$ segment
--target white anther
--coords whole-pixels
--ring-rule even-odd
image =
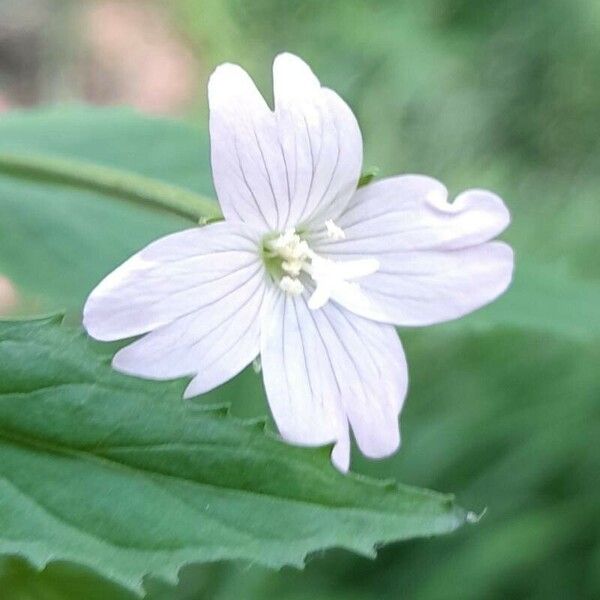
[[[310,256],[311,252],[307,242],[305,240],[301,240],[294,248],[294,252],[296,253],[297,258],[304,258]]]
[[[276,238],[268,242],[269,249],[275,254],[282,259],[281,267],[283,271],[295,279],[304,270],[308,267],[310,259],[314,254],[306,241],[301,239],[294,229],[289,229]]]
[[[279,280],[279,287],[285,292],[295,296],[300,295],[304,291],[304,287],[302,283],[297,279],[290,277],[286,275]]]
[[[269,244],[274,251],[283,250],[292,245],[297,244],[300,240],[299,236],[295,232],[293,228],[285,230],[285,232],[269,242]]]
[[[291,261],[282,261],[281,265],[283,270],[288,273],[293,277],[297,277],[300,273],[304,265],[303,261],[297,260],[293,260]]]
[[[325,222],[327,233],[328,237],[335,241],[345,239],[346,237],[345,232],[330,219]]]
[[[322,307],[338,292],[343,290],[347,293],[351,292],[358,293],[358,285],[351,282],[376,272],[379,268],[379,262],[371,258],[340,262],[318,256],[300,236],[296,233],[295,229],[287,229],[284,233],[266,243],[267,249],[272,253],[271,258],[278,257],[282,260],[280,264],[283,275],[278,283],[280,289],[291,295],[301,295],[304,291],[304,286],[298,278],[302,271],[311,277],[314,287],[309,302],[309,307],[314,310]],[[342,229],[331,220],[325,222],[328,236],[335,240],[345,239],[345,235]]]

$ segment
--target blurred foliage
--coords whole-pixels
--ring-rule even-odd
[[[376,464],[358,460],[355,469],[374,475],[395,477],[405,482],[456,492],[462,504],[487,513],[478,525],[444,539],[413,542],[383,549],[375,562],[341,553],[328,553],[309,563],[305,571],[270,572],[254,566],[222,564],[185,568],[177,590],[149,581],[150,600],[261,600],[268,597],[280,600],[493,599],[515,598],[552,599],[600,597],[600,487],[598,337],[580,341],[568,334],[583,312],[582,303],[592,303],[589,286],[597,286],[600,202],[600,3],[595,0],[495,0],[370,0],[252,0],[176,0],[168,5],[209,71],[224,59],[245,65],[269,97],[270,77],[267,66],[276,52],[287,49],[303,56],[326,84],[342,93],[357,113],[365,140],[365,167],[379,166],[383,175],[401,172],[423,172],[443,179],[454,193],[470,186],[492,187],[508,201],[515,220],[506,237],[517,249],[517,269],[524,258],[574,275],[566,289],[548,288],[565,307],[564,320],[552,333],[504,327],[478,333],[453,325],[403,333],[411,370],[411,389],[402,421],[404,445],[396,458]],[[17,560],[1,564],[15,600],[36,599],[122,598],[79,568],[55,564],[39,575]],[[235,398],[238,413],[265,412],[258,378],[248,371],[225,387],[219,398]],[[199,94],[197,120],[205,119],[204,89]]]
[[[179,0],[181,22],[202,51],[210,69],[225,60],[238,62],[250,70],[267,96],[270,92],[269,64],[274,54],[285,49],[303,56],[323,81],[343,95],[356,112],[365,138],[365,166],[379,166],[382,175],[400,172],[421,172],[437,176],[455,193],[469,186],[491,186],[508,200],[516,218],[508,237],[543,261],[563,259],[574,269],[593,276],[600,276],[600,265],[591,252],[597,244],[597,223],[589,215],[600,218],[597,191],[600,178],[600,4],[595,0],[503,0],[485,3],[478,0],[371,0],[339,0],[324,2],[313,0],[255,0],[251,3],[236,0]]]
[[[508,201],[514,221],[506,237],[517,249],[517,264],[530,259],[589,279],[586,285],[596,285],[600,272],[598,257],[600,207],[600,4],[595,0],[503,0],[492,2],[473,0],[351,0],[319,1],[271,0],[204,2],[179,0],[183,24],[202,47],[211,67],[227,59],[247,67],[268,97],[271,83],[267,66],[275,53],[287,49],[304,57],[327,85],[341,92],[356,112],[365,138],[365,167],[378,166],[383,175],[401,172],[423,172],[443,179],[454,193],[471,186],[492,187]],[[396,459],[376,464],[361,461],[356,468],[371,474],[394,476],[412,483],[456,491],[464,504],[489,511],[478,526],[442,540],[410,543],[383,550],[375,563],[341,554],[318,558],[302,573],[274,573],[224,566],[185,571],[180,598],[366,598],[456,599],[477,598],[591,598],[600,596],[600,486],[598,342],[578,343],[554,336],[505,329],[464,337],[447,326],[403,335],[411,367],[412,385],[402,422],[404,445]],[[565,306],[564,333],[594,300],[575,284],[547,290]],[[194,590],[194,574],[210,579]],[[223,38],[215,22],[226,22],[228,35]]]
[[[23,299],[21,311],[27,314],[65,310],[78,317],[85,298],[96,283],[118,264],[154,239],[190,226],[190,221],[166,211],[154,210],[107,196],[92,188],[86,189],[38,179],[34,176],[0,177],[0,270],[14,281]],[[17,155],[57,156],[130,171],[212,195],[206,136],[186,125],[173,121],[144,118],[127,109],[101,110],[72,108],[67,110],[49,109],[37,112],[9,113],[0,120],[0,176],[3,172],[2,156],[5,152]]]

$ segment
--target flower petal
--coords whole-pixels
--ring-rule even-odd
[[[332,457],[336,465],[343,470],[348,469],[350,449],[347,421],[351,425],[361,451],[369,457],[378,458],[392,454],[399,446],[398,416],[407,390],[407,367],[402,347],[393,327],[372,322],[352,314],[332,303],[317,311],[310,311],[305,297],[279,294],[274,297],[272,306],[264,312],[261,351],[264,382],[273,416],[283,437],[293,443],[313,445],[337,441]]]
[[[350,467],[351,453],[351,446],[349,429],[347,425],[340,434],[340,437],[334,447],[331,454],[331,459],[336,468],[342,472],[348,472]]]
[[[346,205],[359,180],[362,157],[362,141],[356,120],[347,105],[332,91],[321,87],[317,79],[306,64],[293,55],[284,54],[277,57],[274,64],[274,82],[275,112],[271,111],[247,73],[237,65],[225,64],[216,69],[209,81],[211,152],[214,182],[224,215],[229,220],[238,220],[265,229],[282,231],[309,219],[317,213],[337,215]]]
[[[343,214],[335,222],[344,232],[346,237],[342,240],[332,240],[323,234],[320,245],[325,249],[335,247],[335,253],[348,253],[351,257],[356,253],[376,254],[380,252],[436,249],[445,250],[463,248],[485,242],[499,235],[510,223],[510,215],[501,198],[489,191],[474,189],[460,193],[452,203],[448,203],[448,193],[444,185],[432,178],[418,175],[407,175],[385,179],[368,185],[357,190]]]
[[[234,294],[230,295],[216,306],[210,305],[191,314],[183,316],[168,324],[155,330],[118,352],[113,359],[113,368],[128,374],[154,379],[167,379],[195,375],[185,392],[184,397],[188,398],[208,391],[230,379],[250,363],[258,355],[260,346],[260,312],[267,285],[264,273],[257,273]]]
[[[381,267],[378,272],[360,280],[360,285],[341,287],[331,294],[331,298],[355,313],[375,320],[394,323],[403,326],[424,326],[458,318],[491,302],[506,290],[511,280],[514,260],[512,249],[503,242],[490,242],[485,244],[454,251],[408,252],[387,255],[381,258]]]
[[[333,303],[329,303],[321,310],[314,312],[315,321],[330,355],[340,386],[342,404],[361,452],[371,458],[381,458],[390,455],[398,449],[400,442],[398,419],[408,387],[408,376],[406,360],[398,335],[393,327],[362,318]]]
[[[272,413],[282,437],[291,442],[303,445],[320,445],[335,441],[348,426],[339,401],[335,374],[327,361],[326,350],[310,311],[303,296],[294,296],[278,292],[272,293],[263,310],[261,330],[261,360],[264,383]]]
[[[166,379],[196,375],[184,393],[188,397],[206,392],[234,376],[257,356],[260,344],[260,311],[267,287],[267,275],[259,260],[253,232],[241,224],[218,223],[168,236],[152,244],[130,259],[104,280],[92,293],[84,309],[84,324],[90,335],[102,340],[114,340],[151,331],[147,335],[119,351],[113,358],[113,368],[129,374],[154,379]]]
[[[290,172],[290,199],[288,227],[307,222],[317,222],[321,226],[328,218],[334,218],[342,212],[356,189],[362,166],[362,138],[356,118],[345,102],[332,90],[322,87],[308,65],[295,55],[285,53],[276,57],[273,67],[275,110],[283,153]]]
[[[490,192],[472,189],[459,195],[453,203],[447,203],[447,191],[438,181],[422,176],[405,176],[385,180],[362,188],[355,194],[346,212],[338,218],[338,224],[345,231],[346,239],[332,242],[323,235],[311,242],[319,254],[332,260],[345,261],[367,257],[375,258],[381,264],[378,271],[359,280],[359,286],[340,287],[330,297],[357,314],[376,320],[407,326],[427,325],[458,318],[492,301],[506,290],[512,278],[514,259],[512,249],[502,242],[486,242],[502,231],[509,224],[509,213],[501,199]]]
[[[278,144],[276,125],[274,116],[250,77],[241,67],[231,64],[223,64],[211,75],[208,85],[208,94],[210,114],[209,124],[211,143],[211,158],[214,184],[223,213],[227,220],[240,221],[269,230],[278,229],[280,220],[280,204],[287,193],[285,174],[281,149]]]
[[[223,302],[231,301],[250,285],[250,281],[263,271],[257,248],[257,235],[243,224],[221,222],[180,232],[158,239],[130,258],[109,275],[92,291],[85,305],[83,324],[90,335],[98,340],[108,341],[127,338],[159,328],[187,314],[217,306],[222,310]]]

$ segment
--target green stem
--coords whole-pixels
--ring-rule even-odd
[[[217,202],[188,190],[147,177],[113,168],[75,160],[31,154],[0,154],[0,173],[16,177],[68,185],[98,192],[119,198],[151,205],[165,209],[190,219],[197,223],[223,219]]]

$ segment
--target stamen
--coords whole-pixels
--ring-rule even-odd
[[[345,239],[346,237],[345,232],[330,219],[325,222],[325,226],[327,230],[327,236],[335,241]]]
[[[281,265],[283,270],[290,274],[293,277],[297,277],[300,273],[304,265],[303,261],[297,260],[291,261],[282,261]]]
[[[358,290],[358,285],[352,281],[372,274],[379,269],[379,261],[368,258],[341,262],[321,257],[315,253],[294,229],[289,229],[277,237],[266,241],[264,247],[268,260],[278,259],[278,270],[275,271],[274,276],[281,290],[291,295],[301,295],[306,288],[299,278],[302,272],[310,277],[314,286],[308,305],[312,310],[321,308],[339,291]],[[345,232],[331,220],[325,222],[328,237],[337,240],[345,238]]]
[[[287,229],[284,234],[281,235],[274,239],[270,240],[269,244],[273,250],[281,250],[285,248],[293,243],[297,240],[299,241],[299,236],[296,235],[294,228],[290,229]]]

